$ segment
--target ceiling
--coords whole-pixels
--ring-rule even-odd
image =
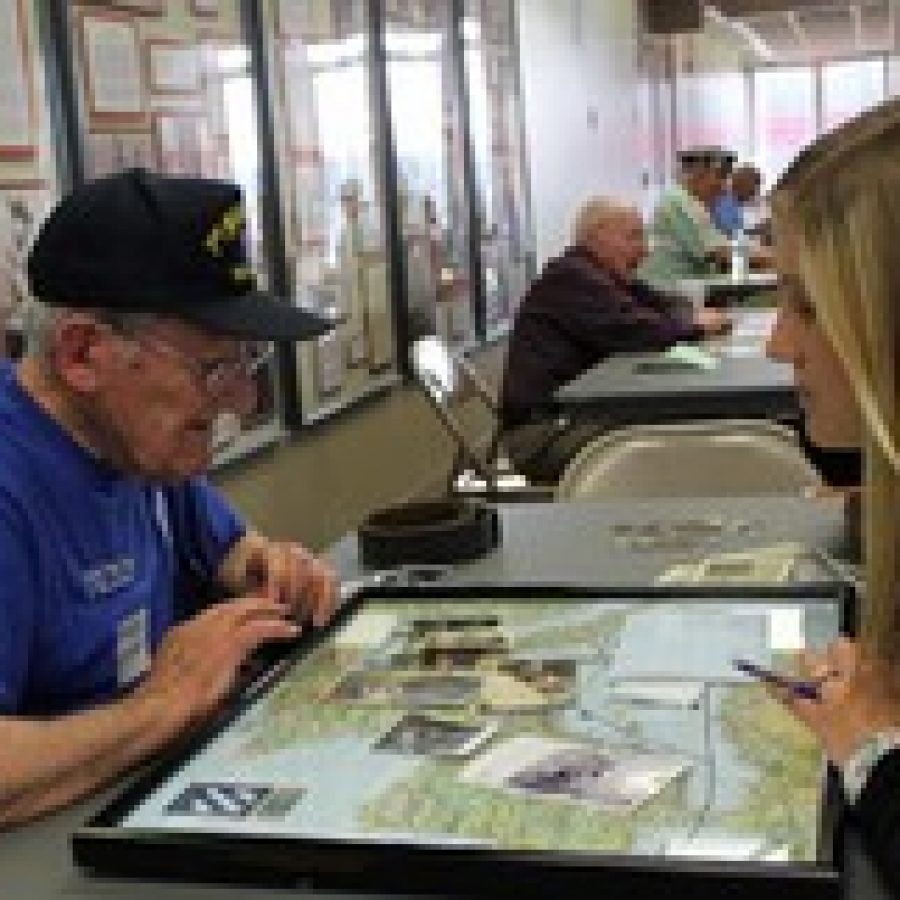
[[[900,14],[896,0],[860,0],[856,2],[804,2],[797,0],[765,0],[755,3],[748,0],[712,0],[704,5],[706,20],[732,29],[753,45],[757,56],[764,61],[779,62],[801,62],[818,59],[830,59],[893,51],[897,45],[896,36]]]

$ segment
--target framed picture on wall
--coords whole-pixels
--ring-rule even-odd
[[[86,135],[86,160],[89,173],[93,178],[135,167],[156,169],[158,164],[151,136],[148,132],[118,132],[94,133]]]
[[[325,398],[330,397],[339,392],[343,386],[344,370],[344,361],[340,337],[336,331],[331,331],[317,339],[314,346],[316,386],[316,393],[319,398]]]
[[[221,12],[221,0],[191,0],[190,9],[195,16],[207,18],[218,18]]]
[[[160,171],[174,175],[216,175],[215,151],[210,136],[207,122],[202,113],[178,110],[154,113],[153,131]]]
[[[144,82],[137,26],[133,18],[126,14],[107,10],[85,13],[81,20],[82,54],[82,70],[89,127],[102,131],[109,128],[138,129],[148,123],[148,105]]]
[[[152,94],[168,94],[191,95],[200,91],[202,84],[202,74],[200,50],[196,44],[172,39],[153,39],[146,42],[147,83]]]
[[[277,7],[278,13],[278,32],[280,36],[302,38],[306,40],[331,37],[333,33],[332,0],[279,0]]]
[[[34,159],[37,155],[37,113],[26,12],[25,0],[12,0],[3,5],[6,15],[0,16],[0,160],[18,161]]]
[[[135,14],[153,16],[160,16],[165,13],[167,0],[79,0],[84,5],[102,6],[106,8],[113,8]]]
[[[394,360],[393,326],[389,296],[389,284],[387,262],[381,253],[366,252],[363,256],[363,267],[365,291],[365,330],[367,341],[367,354],[370,372],[376,373],[390,367]]]

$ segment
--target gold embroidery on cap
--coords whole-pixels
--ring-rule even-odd
[[[251,268],[247,266],[236,266],[231,269],[231,275],[234,282],[238,284],[245,284],[243,283],[255,284],[255,275]]]
[[[220,221],[212,226],[204,241],[205,248],[215,257],[221,257],[223,253],[223,244],[230,243],[239,237],[245,224],[245,217],[242,205],[238,203],[225,210]]]

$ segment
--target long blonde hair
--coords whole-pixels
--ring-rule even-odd
[[[864,523],[867,587],[860,620],[860,637],[867,649],[900,665],[900,398],[900,138],[900,100],[890,100],[823,137],[800,155],[775,188],[772,202],[777,231],[787,226],[798,241],[799,274],[815,308],[817,319],[850,377],[866,427]]]

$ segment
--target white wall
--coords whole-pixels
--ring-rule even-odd
[[[568,244],[572,219],[580,202],[591,194],[606,194],[641,202],[640,168],[636,156],[638,19],[637,0],[519,0],[520,49],[533,215],[539,265]]]

